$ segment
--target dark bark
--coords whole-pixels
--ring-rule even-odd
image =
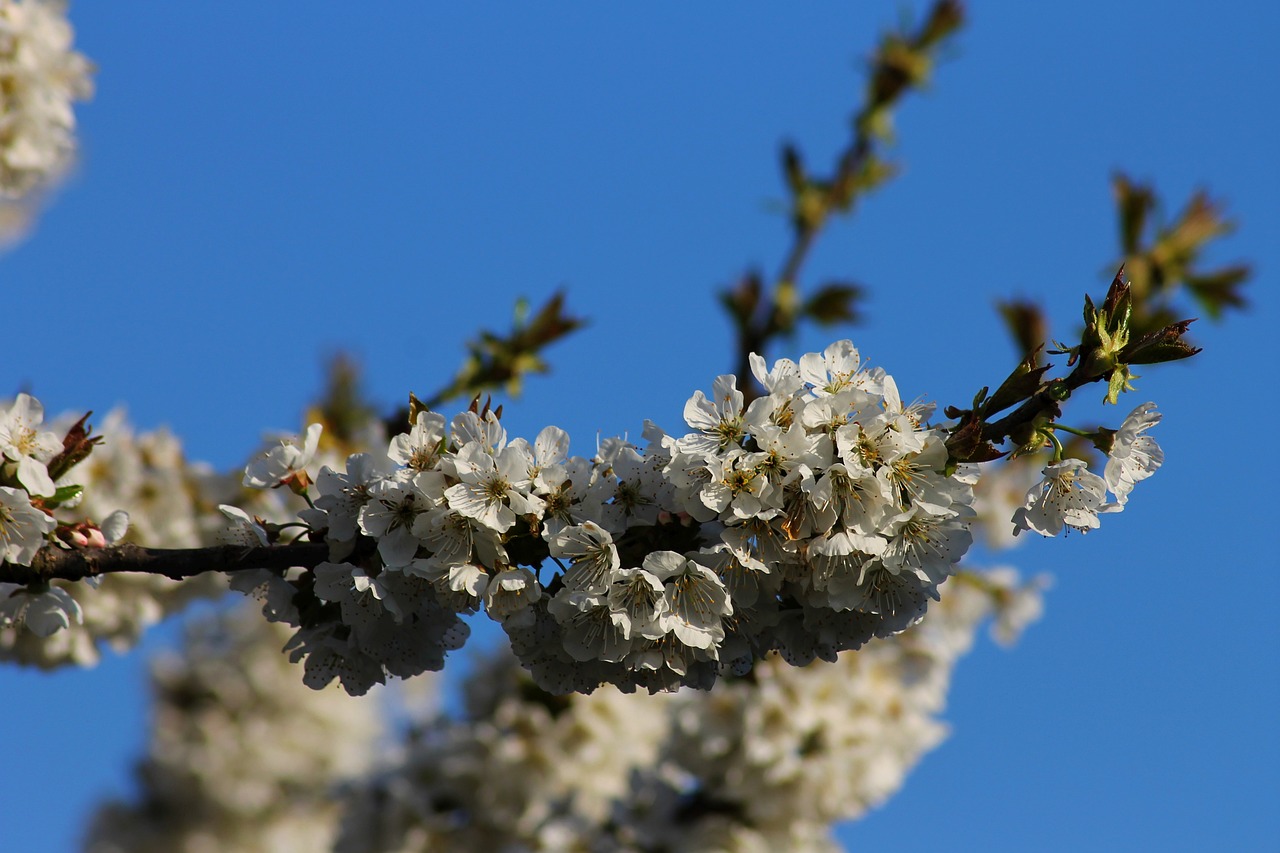
[[[27,584],[58,579],[72,581],[124,572],[156,574],[178,580],[213,571],[228,572],[252,569],[286,569],[292,567],[312,568],[329,558],[329,547],[324,543],[305,543],[250,547],[229,545],[190,549],[154,549],[125,544],[104,548],[68,549],[47,546],[38,553],[30,566],[0,563],[0,582]]]

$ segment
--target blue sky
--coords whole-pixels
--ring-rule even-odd
[[[52,412],[126,405],[138,426],[171,425],[194,458],[236,466],[266,430],[296,428],[329,353],[345,349],[362,360],[373,396],[388,407],[440,385],[478,325],[505,328],[516,296],[540,300],[560,287],[591,326],[551,351],[554,370],[506,408],[508,429],[525,436],[555,422],[587,453],[597,434],[637,433],[646,416],[674,431],[685,399],[729,367],[730,331],[714,293],[748,268],[776,269],[787,246],[776,151],[789,138],[823,169],[847,137],[847,118],[860,91],[859,61],[901,10],[895,3],[632,5],[389,4],[377,13],[338,2],[259,3],[72,3],[79,47],[99,64],[97,97],[80,110],[83,162],[28,241],[0,258],[10,353],[0,374],[6,393],[28,386]],[[1277,416],[1271,367],[1280,212],[1277,11],[1269,4],[1074,3],[1069,5],[979,3],[925,96],[911,99],[897,119],[905,174],[824,235],[806,270],[809,285],[837,276],[869,286],[868,323],[839,333],[896,376],[904,394],[959,404],[1006,373],[1014,356],[990,305],[1012,294],[1037,298],[1067,335],[1086,291],[1101,294],[1118,247],[1108,178],[1117,169],[1156,183],[1173,209],[1202,186],[1225,201],[1241,227],[1209,260],[1254,262],[1250,313],[1193,327],[1205,352],[1188,363],[1149,369],[1115,418],[1148,398],[1160,404],[1166,467],[1089,537],[1027,543],[1005,561],[1057,577],[1044,617],[1012,652],[983,643],[959,668],[947,716],[955,731],[886,807],[842,834],[848,845],[908,850],[1269,849],[1280,835],[1274,804],[1280,792],[1280,630],[1268,610],[1278,596],[1267,429]],[[144,654],[131,653],[79,674],[0,671],[0,721],[8,735],[0,784],[0,824],[5,850],[69,851],[90,802],[128,786],[128,764],[145,739]],[[778,357],[822,348],[831,334],[809,330]]]

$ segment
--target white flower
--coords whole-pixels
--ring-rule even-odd
[[[883,483],[867,471],[852,469],[841,463],[834,463],[822,474],[808,495],[819,532],[825,532],[838,522],[843,528],[871,534],[879,529],[890,509],[888,497],[883,493]]]
[[[879,536],[863,536],[854,532],[840,530],[812,539],[807,552],[808,559],[813,569],[812,581],[814,588],[826,590],[829,605],[835,610],[848,610],[850,606],[834,603],[835,590],[843,579],[850,578],[854,584],[859,582],[868,559],[886,551],[887,540]]]
[[[479,599],[483,597],[486,592],[491,581],[491,576],[484,568],[472,563],[465,563],[449,566],[443,570],[443,578],[450,591],[457,593],[466,593],[470,598]]]
[[[1163,452],[1153,439],[1143,433],[1158,423],[1162,416],[1155,409],[1155,403],[1148,402],[1137,407],[1127,417],[1116,434],[1104,471],[1105,484],[1115,496],[1118,504],[1122,505],[1126,503],[1129,493],[1136,483],[1152,475],[1163,463]]]
[[[564,588],[594,594],[604,594],[609,588],[613,575],[620,567],[619,558],[610,533],[594,522],[587,521],[583,524],[567,527],[548,539],[549,551],[553,557],[570,559],[573,563],[563,577]]]
[[[702,502],[709,508],[720,514],[722,520],[729,524],[733,519],[742,520],[761,515],[776,515],[776,511],[767,511],[762,500],[772,488],[767,477],[751,465],[742,451],[736,450],[723,457],[713,457],[705,464],[711,475],[711,480],[702,487],[700,495]]]
[[[418,472],[433,470],[440,460],[447,442],[446,422],[444,416],[430,411],[422,411],[417,414],[416,422],[408,434],[397,435],[391,440],[388,452],[388,457],[399,464]]]
[[[21,565],[28,565],[45,542],[45,538],[56,526],[53,518],[32,506],[28,493],[15,488],[0,486],[0,561]]]
[[[128,530],[130,518],[128,513],[122,510],[115,510],[104,519],[99,526],[107,545],[113,545],[121,541]]]
[[[916,622],[926,611],[929,597],[939,598],[936,591],[914,573],[892,571],[875,559],[864,562],[855,581],[850,573],[833,578],[828,592],[836,609],[852,609],[878,615],[894,631],[900,630]]]
[[[604,596],[570,588],[566,586],[548,603],[548,610],[564,629],[562,641],[565,649],[576,662],[595,661],[618,662],[624,659],[633,647],[633,640],[628,636],[629,624],[615,618]]]
[[[565,527],[603,517],[602,506],[609,497],[612,484],[607,477],[595,477],[592,463],[580,457],[574,457],[541,469],[534,481],[534,491],[543,502],[543,537],[548,539]]]
[[[487,411],[482,419],[476,412],[467,411],[459,414],[453,419],[452,428],[454,442],[459,447],[473,443],[479,444],[487,453],[496,453],[504,448],[507,442],[507,434],[493,411]]]
[[[500,562],[507,562],[506,553],[496,532],[446,507],[439,507],[420,517],[413,527],[413,531],[431,553],[430,562],[446,567],[476,561],[485,566],[495,566]]]
[[[775,486],[790,481],[793,473],[798,472],[803,476],[817,469],[825,468],[832,464],[832,441],[824,435],[807,433],[801,424],[793,423],[787,429],[771,424],[759,427],[754,437],[761,451],[748,455],[749,463],[757,467]]]
[[[529,606],[541,598],[542,588],[531,571],[523,566],[504,570],[493,576],[484,591],[484,602],[486,611],[490,617],[514,627],[528,627],[533,625],[535,614]]]
[[[725,635],[722,618],[733,614],[732,604],[723,584],[714,572],[692,560],[670,551],[657,551],[646,556],[643,562],[644,569],[665,583],[664,595],[668,606],[661,623],[665,630],[674,634],[677,639],[686,646],[714,651]]]
[[[904,419],[910,429],[919,429],[924,421],[928,419],[935,409],[934,405],[921,400],[917,400],[907,406],[903,404],[895,381],[891,376],[883,375],[882,380],[884,403],[886,414],[891,420]]]
[[[973,542],[967,518],[961,519],[952,514],[943,515],[935,514],[923,506],[914,506],[889,520],[886,532],[889,540],[879,558],[888,570],[895,574],[905,571],[915,574],[920,580],[937,584],[954,572],[955,566]]]
[[[417,558],[397,571],[408,577],[419,577],[427,580],[435,587],[440,603],[457,612],[474,611],[490,585],[491,576],[485,568],[474,563],[445,563],[433,557],[427,559]]]
[[[313,571],[315,580],[314,591],[321,599],[335,603],[369,607],[368,597],[377,601],[385,612],[390,613],[397,622],[403,618],[403,611],[394,597],[389,593],[381,579],[368,575],[363,568],[345,563],[321,562]]]
[[[792,397],[804,387],[798,367],[795,362],[785,358],[777,360],[771,370],[767,369],[765,359],[757,353],[751,353],[748,359],[752,373],[769,394],[783,399]]]
[[[231,528],[222,532],[220,539],[230,545],[257,546],[268,546],[269,542],[266,531],[255,519],[242,509],[229,505],[223,504],[218,506],[219,511],[234,523]]]
[[[17,463],[17,479],[33,495],[52,496],[57,488],[48,473],[47,463],[62,450],[62,441],[51,431],[39,431],[38,427],[43,422],[44,411],[39,401],[27,394],[21,393],[16,398],[10,409],[0,419],[0,450],[7,459]]]
[[[33,633],[43,638],[69,627],[71,623],[81,624],[83,620],[81,608],[65,589],[58,587],[47,587],[39,592],[19,587],[6,595],[4,589],[8,584],[0,584],[0,626],[8,624],[24,624]]]
[[[538,435],[535,440],[533,450],[533,466],[531,470],[531,477],[537,479],[542,471],[552,466],[562,465],[566,460],[570,443],[570,439],[566,431],[556,426],[546,426]]]
[[[912,433],[910,437],[923,439],[918,446],[896,430],[886,430],[882,447],[882,465],[876,472],[884,487],[883,494],[903,509],[912,506],[922,506],[934,513],[943,513],[953,501],[954,479],[940,474],[946,465],[948,454],[944,441],[935,433]]]
[[[665,461],[649,455],[642,455],[633,446],[623,446],[616,451],[609,463],[616,481],[613,485],[612,503],[603,508],[602,526],[619,533],[628,526],[656,523],[659,513],[664,507],[664,498],[671,490],[670,482],[661,474]]]
[[[346,472],[336,472],[327,466],[321,468],[316,485],[319,496],[314,500],[315,506],[326,513],[328,526],[328,537],[338,541],[347,541],[354,538],[358,531],[357,521],[361,509],[369,499],[371,486],[387,477],[389,472],[385,457],[378,457],[368,453],[352,454],[347,460]]]
[[[243,485],[254,488],[274,488],[295,480],[305,487],[309,482],[305,469],[314,459],[322,429],[321,424],[312,424],[307,429],[303,447],[299,448],[292,440],[283,440],[251,462],[246,468]]]
[[[1044,536],[1056,536],[1065,526],[1085,531],[1099,527],[1098,514],[1122,510],[1121,505],[1105,503],[1106,484],[1103,478],[1089,471],[1084,460],[1066,459],[1043,468],[1044,479],[1027,491],[1023,506],[1014,512],[1015,535],[1023,530],[1032,530]]]
[[[736,377],[732,375],[721,375],[713,382],[713,397],[709,400],[700,389],[685,404],[684,415],[687,424],[699,432],[688,434],[675,445],[684,453],[703,458],[712,456],[732,446],[736,447],[745,435],[743,410],[744,394],[736,388]]]
[[[803,356],[799,363],[799,372],[802,379],[813,387],[813,393],[819,396],[832,395],[848,389],[855,388],[877,394],[881,392],[884,373],[883,369],[861,370],[861,356],[850,340],[842,340],[830,344],[822,354],[810,353]]]
[[[529,475],[532,460],[521,444],[513,444],[492,455],[478,442],[463,446],[456,460],[457,474],[461,482],[450,487],[444,492],[450,507],[466,517],[472,518],[500,533],[506,533],[515,523],[518,515],[541,514],[542,501],[527,494],[532,484]]]
[[[412,484],[393,480],[381,480],[369,488],[370,499],[359,511],[359,524],[364,533],[378,540],[378,550],[387,566],[404,566],[412,560],[421,542],[415,532],[415,523],[420,515],[431,509],[431,501]]]
[[[653,574],[641,568],[631,568],[618,571],[608,593],[608,604],[612,612],[612,619],[628,640],[640,637],[652,640],[660,639],[666,632],[660,622],[667,611],[668,606],[662,581]]]

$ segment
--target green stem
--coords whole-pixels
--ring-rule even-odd
[[[1064,446],[1051,429],[1050,430],[1042,431],[1041,435],[1046,436],[1055,449],[1050,463],[1056,463],[1062,460],[1064,452]]]
[[[1060,430],[1078,436],[1088,438],[1092,438],[1097,437],[1095,433],[1057,423],[1048,425],[1048,429],[1053,430]]]

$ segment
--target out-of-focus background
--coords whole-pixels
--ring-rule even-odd
[[[685,399],[731,367],[731,332],[715,294],[752,268],[775,273],[788,244],[778,146],[790,139],[823,171],[846,140],[863,81],[862,62],[901,4],[702,4],[695,8],[401,4],[375,10],[330,1],[297,5],[231,0],[216,4],[73,3],[77,46],[98,64],[96,97],[80,109],[81,162],[25,240],[0,258],[6,349],[0,395],[29,389],[54,413],[125,405],[140,428],[169,424],[195,460],[238,466],[267,430],[298,431],[304,405],[320,391],[325,357],[347,351],[362,363],[371,393],[387,410],[444,383],[477,327],[507,329],[518,295],[539,303],[559,288],[590,325],[549,351],[554,370],[505,406],[508,430],[531,437],[548,422],[569,430],[575,452],[589,456],[597,437],[639,432],[644,417],[677,432]],[[1269,849],[1280,835],[1274,803],[1280,792],[1280,669],[1271,431],[1276,423],[1274,276],[1280,265],[1278,12],[1265,3],[1197,4],[1079,2],[1067,5],[978,3],[926,95],[909,98],[896,122],[904,174],[822,235],[801,284],[847,278],[869,288],[864,324],[832,332],[810,329],[769,357],[796,356],[844,336],[895,376],[904,395],[963,405],[981,385],[1000,382],[1017,356],[992,307],[1010,295],[1038,300],[1065,339],[1075,331],[1084,292],[1100,297],[1120,255],[1110,179],[1118,169],[1158,187],[1171,218],[1194,191],[1206,187],[1241,225],[1207,260],[1253,262],[1249,312],[1192,327],[1205,352],[1189,362],[1149,369],[1117,409],[1078,405],[1081,424],[1155,400],[1166,417],[1156,432],[1168,462],[1103,529],[991,557],[1057,578],[1044,617],[1011,652],[986,643],[959,666],[947,716],[954,732],[886,806],[841,833],[848,846],[902,850]],[[174,632],[164,627],[140,649],[83,672],[0,671],[0,849],[30,853],[74,849],[82,819],[101,795],[125,792],[146,732],[145,658]]]

